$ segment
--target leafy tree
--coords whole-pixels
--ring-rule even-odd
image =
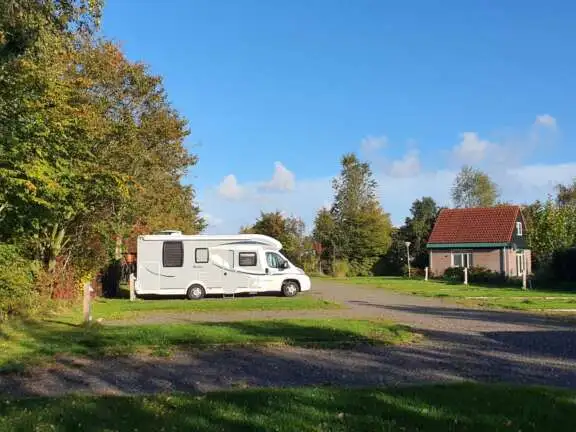
[[[556,201],[558,205],[562,206],[566,206],[570,205],[572,206],[576,206],[576,179],[574,179],[571,185],[565,185],[559,184],[556,188],[557,194]]]
[[[452,190],[452,198],[455,208],[486,207],[494,206],[497,202],[499,195],[498,187],[490,178],[488,175],[481,171],[468,166],[464,166],[456,178]]]
[[[305,224],[301,219],[294,217],[286,217],[279,211],[274,212],[261,212],[260,216],[255,223],[251,226],[241,228],[241,233],[246,233],[261,234],[269,236],[281,242],[283,246],[282,251],[288,259],[299,265],[301,264],[304,256],[308,251],[304,249],[306,239],[305,234]]]
[[[422,199],[414,201],[410,210],[411,216],[405,219],[405,224],[402,228],[405,240],[411,242],[410,250],[413,257],[413,265],[417,267],[423,268],[428,265],[429,257],[428,253],[425,247],[428,239],[434,226],[439,210],[434,200],[430,197],[423,197]]]
[[[94,36],[100,16],[101,2],[97,0],[8,0],[0,3],[0,137],[0,229],[0,241],[19,243],[25,255],[40,260],[51,273],[61,271],[70,274],[75,267],[80,273],[93,272],[118,255],[118,246],[126,236],[168,227],[192,233],[201,231],[205,224],[199,215],[192,186],[181,184],[188,169],[197,163],[197,158],[186,150],[184,141],[189,133],[186,121],[169,105],[160,77],[150,74],[145,65],[128,61],[117,46]],[[67,268],[56,269],[58,263]]]
[[[385,254],[391,244],[391,232],[392,228],[389,216],[382,209],[376,197],[377,184],[373,177],[369,164],[364,162],[360,162],[354,154],[345,154],[342,159],[342,169],[340,175],[333,180],[333,186],[335,197],[329,216],[323,212],[318,215],[314,232],[317,240],[322,242],[325,248],[332,252],[332,258],[347,260],[350,264],[353,273],[368,274],[372,272],[372,267],[379,257]]]
[[[549,200],[543,204],[538,202],[525,209],[523,215],[527,218],[528,232],[528,239],[530,248],[534,257],[537,268],[545,268],[551,263],[554,253],[576,245],[576,206],[558,206],[553,200]]]

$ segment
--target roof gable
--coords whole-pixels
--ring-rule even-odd
[[[486,208],[444,209],[440,213],[428,241],[429,244],[464,243],[504,243],[511,242],[514,228],[520,210],[520,206],[498,206]]]

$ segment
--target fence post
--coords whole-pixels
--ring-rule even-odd
[[[130,273],[129,278],[129,283],[130,297],[130,301],[134,301],[136,297],[135,296],[135,279],[136,279],[133,273]]]
[[[429,269],[429,267],[425,267],[425,281],[428,281]]]
[[[92,287],[90,282],[84,283],[83,302],[83,316],[85,324],[89,324],[92,318],[91,315],[91,295]]]
[[[523,251],[522,258],[523,264],[522,283],[522,289],[525,290],[527,289],[527,277],[526,260],[526,256],[525,251]]]
[[[468,285],[468,268],[466,267],[464,267],[464,284],[467,285]]]

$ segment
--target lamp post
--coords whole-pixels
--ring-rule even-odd
[[[407,251],[407,257],[408,271],[408,275],[410,279],[411,277],[411,270],[410,259],[410,255],[409,248],[411,244],[411,242],[407,241],[405,243]]]

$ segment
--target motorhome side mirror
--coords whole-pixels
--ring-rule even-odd
[[[283,261],[281,265],[281,268],[284,269],[288,269],[289,267],[289,265],[287,261]]]

